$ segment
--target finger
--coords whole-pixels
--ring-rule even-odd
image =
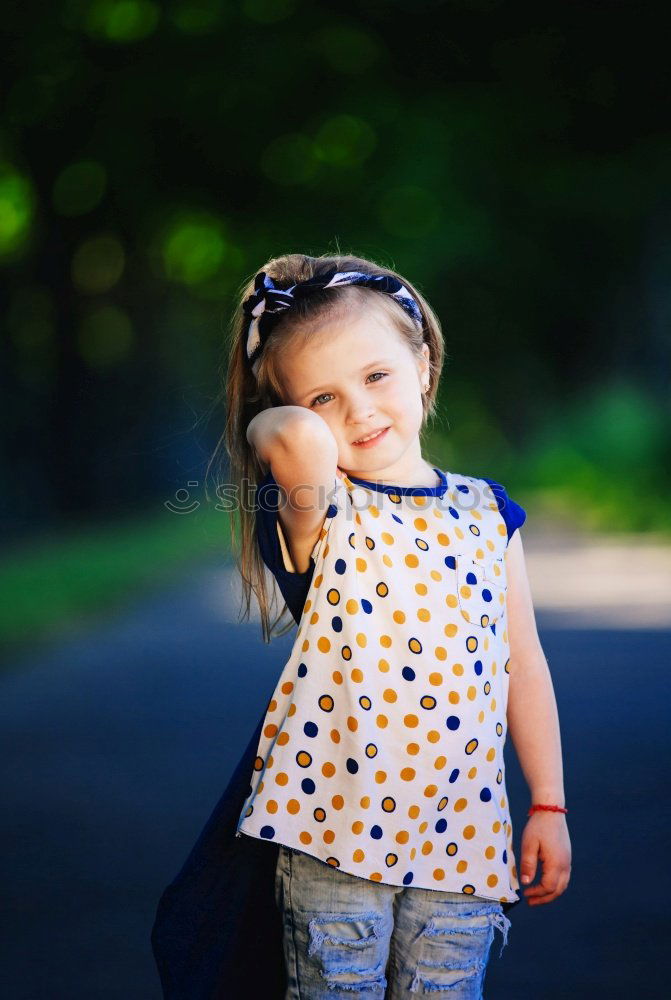
[[[527,897],[532,896],[540,897],[557,892],[557,885],[553,883],[550,885],[541,882],[536,885],[531,887],[524,892]]]
[[[529,902],[535,903],[533,904],[550,902],[557,898],[564,890],[565,885],[560,873],[556,878],[552,878],[548,875],[544,875],[542,881],[537,885],[525,890],[525,896]]]
[[[527,848],[522,854],[520,869],[520,875],[522,884],[527,885],[533,881],[536,876],[538,858],[537,844],[532,848]]]

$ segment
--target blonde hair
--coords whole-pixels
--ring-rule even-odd
[[[422,429],[435,414],[436,393],[444,360],[443,338],[439,320],[417,288],[395,271],[367,259],[345,254],[326,254],[315,257],[299,254],[287,254],[271,259],[261,267],[279,287],[286,287],[331,271],[357,271],[372,275],[390,275],[401,281],[413,295],[422,313],[422,330],[390,295],[354,285],[322,289],[295,301],[273,328],[265,342],[255,378],[248,363],[246,349],[249,319],[243,312],[242,303],[254,290],[254,275],[246,280],[239,290],[238,302],[231,318],[227,367],[224,388],[226,411],[225,427],[207,467],[206,476],[217,455],[225,447],[229,457],[228,484],[233,486],[239,502],[244,484],[259,484],[264,474],[255,451],[246,438],[247,427],[256,414],[270,407],[283,405],[283,389],[277,363],[280,352],[288,352],[296,341],[308,342],[312,330],[367,308],[378,308],[401,336],[414,355],[420,358],[423,342],[429,346],[429,390],[422,396],[424,412]],[[272,622],[271,615],[277,608],[277,588],[273,579],[270,594],[267,583],[268,575],[257,543],[255,511],[238,502],[230,516],[231,545],[242,580],[244,606],[240,620],[248,620],[252,590],[258,600],[264,642],[286,634],[295,623],[293,617],[282,627],[285,612],[291,614],[285,602]],[[239,546],[236,528],[236,512],[239,520]]]

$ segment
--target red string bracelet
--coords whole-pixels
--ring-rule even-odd
[[[533,804],[530,808],[527,814],[529,817],[535,810],[545,810],[566,813],[568,812],[567,808],[561,807],[557,805],[552,804],[548,805],[542,804]]]

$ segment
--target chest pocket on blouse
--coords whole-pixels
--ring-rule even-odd
[[[503,557],[497,558],[474,559],[468,555],[459,555],[456,560],[457,594],[461,615],[470,623],[484,628],[496,623],[503,615],[507,588],[504,561]]]

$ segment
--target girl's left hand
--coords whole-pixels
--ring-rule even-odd
[[[520,882],[524,889],[523,893],[530,905],[538,905],[551,902],[564,892],[570,879],[571,867],[571,847],[565,814],[551,811],[536,811],[529,818],[522,834],[521,847]],[[540,884],[530,886],[522,881],[523,875],[529,875],[531,882],[535,878],[539,859],[542,871]]]

